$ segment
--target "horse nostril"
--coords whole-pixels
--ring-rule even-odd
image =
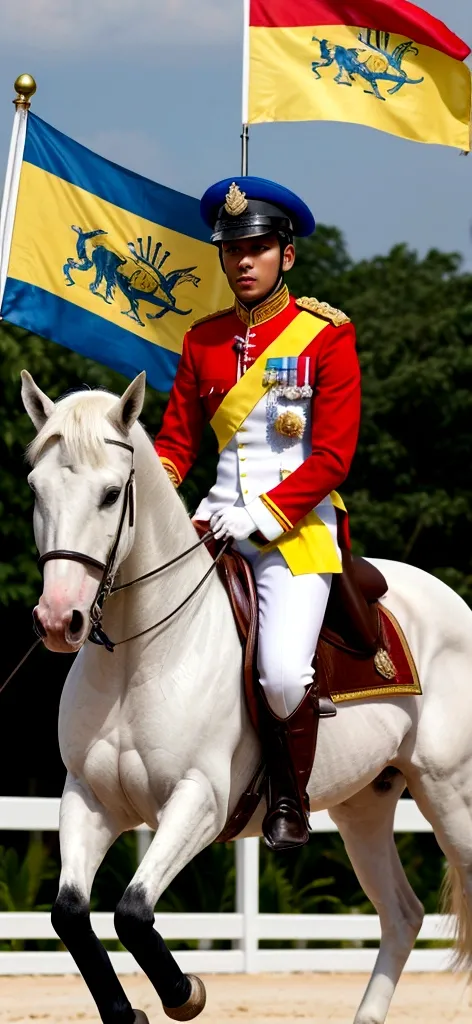
[[[74,608],[71,620],[69,626],[69,630],[71,635],[77,634],[81,632],[83,628],[84,620],[82,613]]]
[[[32,612],[33,616],[33,626],[35,631],[38,636],[44,639],[47,636],[46,631],[38,616],[36,609]]]

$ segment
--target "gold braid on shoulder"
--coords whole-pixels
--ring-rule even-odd
[[[310,312],[318,316],[331,322],[336,328],[351,322],[349,317],[342,311],[331,306],[327,302],[323,302],[311,297],[303,297],[296,300],[296,305],[303,310]]]

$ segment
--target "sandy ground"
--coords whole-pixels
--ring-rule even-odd
[[[207,1008],[200,1018],[202,1024],[231,1021],[245,1021],[251,1024],[286,1024],[290,1021],[302,1020],[316,1024],[328,1021],[338,1024],[352,1024],[367,979],[360,975],[290,975],[228,976],[205,976],[208,994]],[[64,1024],[69,1021],[91,1022],[98,1023],[96,1011],[81,979],[77,977],[0,977],[0,1024],[40,1021],[46,1024]],[[442,1024],[447,1021],[456,1024],[472,1024],[472,989],[467,988],[464,976],[432,975],[405,975],[400,984],[387,1021],[399,1024]],[[151,1023],[167,1020],[149,983],[139,976],[128,976],[122,980],[134,1006],[147,1012]]]

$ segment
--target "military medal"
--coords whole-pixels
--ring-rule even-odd
[[[281,357],[267,359],[263,382],[264,386],[268,387],[267,406],[268,419],[272,424],[274,429],[279,435],[293,440],[303,438],[306,426],[306,414],[301,408],[293,407],[279,411],[278,402],[282,399],[292,402],[311,399],[313,392],[309,383],[310,375],[310,357]]]
[[[264,386],[269,387],[275,398],[284,398],[290,401],[294,401],[311,398],[313,393],[312,389],[309,383],[310,375],[310,357],[281,357],[277,358],[271,358],[267,360],[263,381]]]
[[[274,428],[276,432],[285,437],[293,439],[301,439],[304,433],[306,422],[306,418],[297,411],[291,409],[287,409],[278,415],[274,423]]]

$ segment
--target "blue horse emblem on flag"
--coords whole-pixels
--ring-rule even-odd
[[[158,242],[153,246],[153,239],[149,235],[145,249],[142,237],[127,243],[129,254],[120,253],[105,241],[105,236],[109,233],[103,229],[85,231],[79,226],[71,225],[72,230],[77,234],[76,248],[77,258],[69,257],[63,267],[67,285],[73,287],[76,283],[71,272],[96,270],[94,279],[89,285],[90,292],[108,304],[114,304],[117,288],[129,303],[129,309],[122,310],[122,314],[129,317],[142,327],[146,326],[140,315],[142,303],[158,307],[158,312],[146,312],[147,320],[157,320],[172,312],[180,316],[188,316],[193,310],[178,308],[174,288],[187,282],[197,288],[202,279],[195,275],[196,266],[164,272],[162,268],[172,254],[167,250],[161,255],[162,243]]]
[[[424,82],[424,78],[409,78],[401,64],[408,53],[415,57],[419,55],[419,49],[411,41],[405,40],[389,52],[390,34],[368,29],[364,38],[361,31],[358,38],[362,46],[350,48],[313,36],[312,41],[320,45],[320,59],[312,62],[312,70],[317,80],[323,78],[319,70],[336,64],[339,70],[334,79],[337,85],[351,87],[356,81],[356,76],[370,86],[363,91],[382,101],[388,99],[380,93],[379,82],[393,82],[393,87],[387,90],[389,95],[393,95],[406,85],[418,85]],[[375,43],[372,41],[375,34]]]

